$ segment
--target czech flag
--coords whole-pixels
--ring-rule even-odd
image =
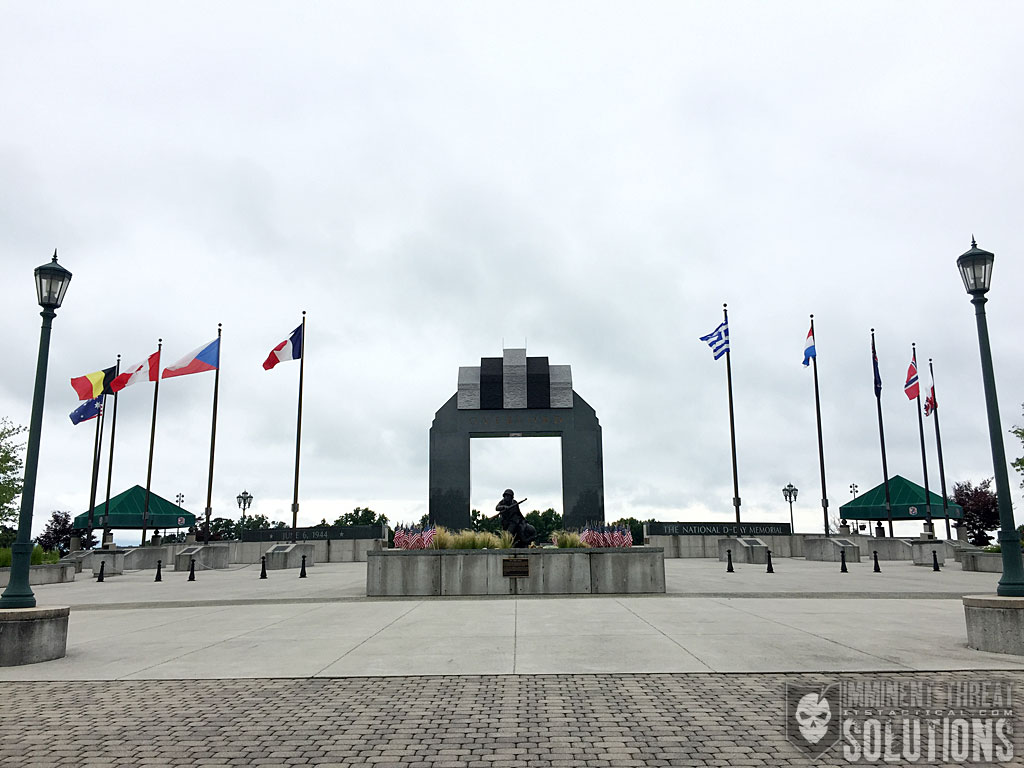
[[[303,337],[303,326],[299,325],[290,335],[287,339],[273,348],[263,365],[264,370],[270,370],[280,362],[299,359],[302,357]]]
[[[112,367],[70,379],[71,385],[78,395],[80,400],[90,400],[104,394],[114,394],[111,385],[115,377],[116,367]]]
[[[808,332],[805,343],[803,366],[809,366],[811,358],[816,358],[816,353],[815,342],[813,334],[813,326]]]
[[[159,351],[149,356],[146,360],[135,365],[128,367],[111,382],[111,390],[116,393],[128,386],[141,381],[157,381],[159,377],[160,357]]]
[[[194,350],[177,362],[163,370],[162,378],[166,378],[214,370],[219,369],[219,359],[220,337]]]
[[[71,422],[76,425],[84,421],[90,420],[99,416],[102,408],[103,394],[83,403],[69,415]]]

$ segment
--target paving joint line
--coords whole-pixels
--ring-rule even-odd
[[[709,671],[714,672],[713,668],[694,653],[680,643],[674,638],[652,623],[634,611],[628,606],[623,603],[620,598],[615,601],[623,608],[642,622],[650,627],[673,643],[696,660]]]
[[[862,654],[878,660],[884,662],[895,664],[901,667],[905,670],[914,670],[914,667],[884,657],[817,634],[813,632],[786,623],[774,618],[762,616],[742,608],[736,605],[731,605],[722,601],[718,601],[719,603],[750,616],[782,626],[811,636],[816,638]]]
[[[416,601],[412,607],[373,633],[329,663],[325,665],[311,675],[309,677],[318,677],[329,667],[337,663],[351,653],[379,635],[422,605],[422,601]]]

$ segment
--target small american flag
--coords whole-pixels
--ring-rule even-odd
[[[422,544],[424,549],[430,548],[436,532],[436,528],[432,527],[423,532],[422,537]]]
[[[403,527],[396,527],[394,535],[394,542],[395,548],[405,549],[407,544],[407,530]]]

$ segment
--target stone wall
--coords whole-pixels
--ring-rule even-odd
[[[635,547],[631,548],[488,550],[390,550],[370,552],[367,569],[367,596],[598,594],[665,593],[664,551],[656,547]],[[502,574],[505,559],[527,560],[528,576],[513,578]]]
[[[46,584],[70,582],[75,580],[76,566],[72,563],[56,563],[58,564],[35,565],[29,567],[29,586]],[[0,587],[6,587],[10,581],[10,567],[0,568]]]

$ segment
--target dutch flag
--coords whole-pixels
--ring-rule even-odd
[[[815,340],[813,334],[813,326],[808,332],[805,342],[803,366],[809,366],[811,358],[816,358]]]

